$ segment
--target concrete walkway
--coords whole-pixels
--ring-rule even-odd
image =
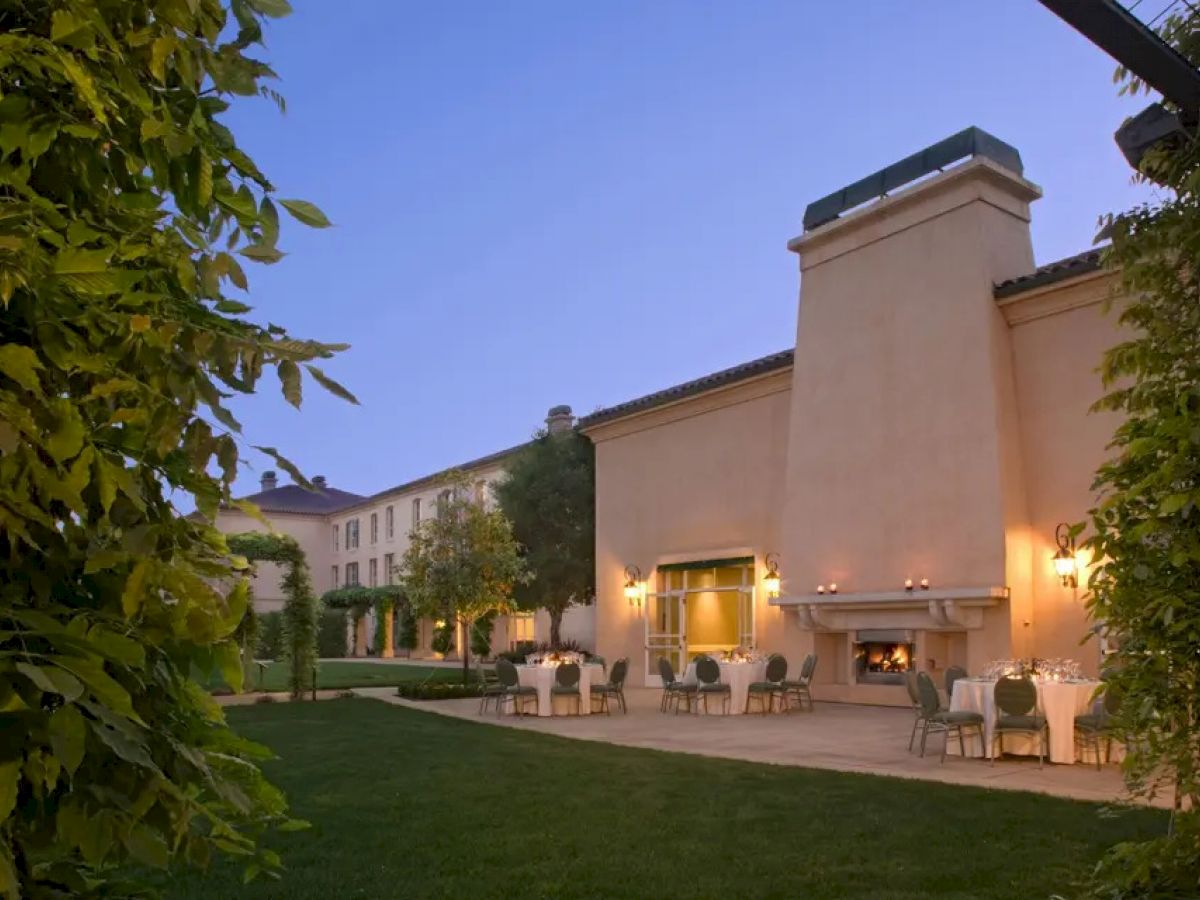
[[[910,710],[818,702],[815,712],[784,715],[710,716],[659,714],[659,690],[627,689],[629,714],[551,717],[478,715],[478,699],[412,702],[396,696],[394,687],[354,688],[354,694],[397,705],[471,721],[617,745],[769,763],[892,776],[1008,790],[1023,790],[1094,802],[1117,802],[1126,797],[1118,766],[1106,764],[1100,772],[1093,765],[1047,765],[1040,770],[1036,758],[1007,758],[990,767],[986,760],[950,756],[940,764],[941,735],[931,735],[925,759],[907,749],[913,718]]]

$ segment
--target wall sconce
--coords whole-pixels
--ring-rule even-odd
[[[624,586],[624,595],[631,607],[641,607],[644,594],[644,587],[642,583],[642,576],[639,568],[635,565],[627,565],[624,571],[626,579]]]
[[[764,559],[767,571],[763,578],[763,585],[769,599],[779,598],[781,591],[781,576],[779,570],[779,564],[778,555],[774,553],[768,553]]]
[[[1052,556],[1055,571],[1064,587],[1076,588],[1078,585],[1076,551],[1073,532],[1067,523],[1061,523],[1056,527],[1055,538],[1058,549]]]

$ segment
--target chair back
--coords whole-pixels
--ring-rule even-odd
[[[1121,704],[1121,694],[1119,690],[1110,684],[1106,686],[1103,696],[1103,712],[1106,717],[1114,715],[1119,711]]]
[[[801,678],[806,681],[811,681],[817,665],[818,659],[817,654],[808,654],[803,662],[801,672]]]
[[[768,682],[778,683],[783,681],[786,677],[788,666],[786,658],[776,653],[769,658],[766,666],[765,677]]]
[[[703,656],[695,662],[697,680],[707,685],[715,684],[720,681],[720,668],[716,661],[707,656]]]
[[[556,666],[555,679],[558,686],[566,688],[574,687],[578,685],[580,678],[580,668],[578,664],[574,663],[563,663]]]
[[[911,669],[904,674],[906,688],[910,698],[914,707],[921,705],[921,697],[918,685],[918,675],[917,671]]]
[[[918,672],[916,679],[920,705],[924,714],[930,717],[940,712],[940,699],[935,685],[931,677],[925,672]]]
[[[1037,689],[1030,677],[1006,676],[997,681],[994,688],[994,703],[1003,715],[1018,716],[1030,714],[1036,710],[1037,700]]]
[[[658,662],[658,669],[664,686],[675,683],[675,674],[669,660],[665,657],[659,657]]]
[[[614,687],[621,688],[627,675],[628,665],[628,658],[619,658],[612,666],[609,682]]]
[[[953,693],[954,684],[957,680],[967,677],[968,673],[964,668],[957,666],[951,666],[946,670],[944,678],[947,697],[951,697]]]
[[[496,672],[500,683],[506,687],[516,687],[519,683],[519,675],[513,663],[507,659],[501,658],[496,661]]]

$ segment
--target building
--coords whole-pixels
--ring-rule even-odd
[[[464,473],[472,483],[476,500],[492,503],[491,485],[502,477],[507,460],[526,445],[520,445],[366,496],[331,488],[322,475],[313,479],[314,492],[292,484],[279,486],[275,471],[263,473],[260,491],[244,498],[258,506],[275,530],[293,536],[304,551],[310,567],[315,591],[320,595],[332,589],[353,585],[377,586],[393,583],[414,527],[425,518],[436,515],[446,476],[452,471]],[[524,641],[547,640],[550,620],[545,613],[499,616],[493,627],[492,649],[501,651]],[[256,609],[265,612],[281,609],[284,601],[280,585],[281,567],[269,563],[258,566],[253,585]],[[563,620],[563,635],[594,646],[591,610],[571,610]],[[263,524],[234,507],[223,507],[218,515],[217,528],[227,533],[264,530]],[[349,644],[356,655],[364,655],[373,642],[375,624],[373,614],[360,622]],[[418,647],[411,653],[418,657],[434,657],[432,645],[436,622],[422,619],[418,627]],[[572,428],[575,421],[569,406],[552,407],[546,421],[548,429]],[[456,647],[463,637],[456,634]]]
[[[1103,391],[1096,370],[1103,353],[1118,337],[1116,318],[1101,309],[1114,284],[1094,251],[1036,269],[1030,233],[1030,207],[1042,191],[1025,177],[1017,150],[973,127],[808,206],[804,232],[787,244],[799,261],[800,287],[795,343],[778,353],[585,416],[576,425],[596,447],[597,604],[573,612],[563,629],[608,658],[629,657],[631,683],[655,686],[660,655],[679,671],[694,653],[746,646],[785,653],[795,668],[805,653],[819,654],[816,696],[829,700],[904,705],[903,673],[912,666],[938,675],[953,664],[978,672],[992,658],[1074,657],[1095,674],[1103,640],[1090,632],[1080,590],[1052,564],[1059,523],[1081,521],[1094,501],[1090,483],[1117,423],[1111,415],[1088,413]],[[406,546],[408,529],[436,503],[437,475],[366,497],[330,492],[329,506],[312,512],[273,489],[251,497],[309,550],[319,589],[352,582],[381,583]],[[498,476],[510,450],[463,465],[482,486]],[[527,620],[498,623],[497,647],[540,631]],[[764,590],[771,562],[783,577],[778,597]],[[1073,559],[1079,584],[1086,580],[1086,560]]]
[[[1051,561],[1058,523],[1081,521],[1094,498],[1089,485],[1117,422],[1088,408],[1103,393],[1095,368],[1117,336],[1115,318],[1100,309],[1113,283],[1094,252],[1035,269],[1029,228],[1030,205],[1042,192],[1024,177],[1018,151],[976,129],[970,129],[809,206],[804,233],[787,244],[799,259],[801,283],[795,348],[584,417],[579,426],[595,443],[597,467],[597,643],[605,657],[629,656],[635,683],[657,684],[656,659],[665,655],[678,671],[693,652],[747,645],[786,654],[794,668],[808,651],[818,653],[817,695],[828,700],[907,704],[901,674],[912,665],[937,675],[953,664],[977,673],[992,658],[1076,657],[1094,674],[1100,657],[1098,638],[1078,644],[1090,632],[1079,589],[1062,583]],[[769,599],[762,587],[769,553],[782,574],[782,595]],[[626,600],[625,584],[632,579],[642,594]]]

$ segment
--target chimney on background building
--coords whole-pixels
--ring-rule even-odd
[[[548,433],[552,434],[559,434],[567,432],[573,429],[575,420],[570,405],[558,405],[549,409],[545,422]]]
[[[324,490],[326,487],[326,480],[325,476],[314,476],[311,480],[312,485],[319,490]]]
[[[265,471],[261,478],[261,490],[266,491],[275,489],[277,486],[277,481],[276,472],[272,470]]]

